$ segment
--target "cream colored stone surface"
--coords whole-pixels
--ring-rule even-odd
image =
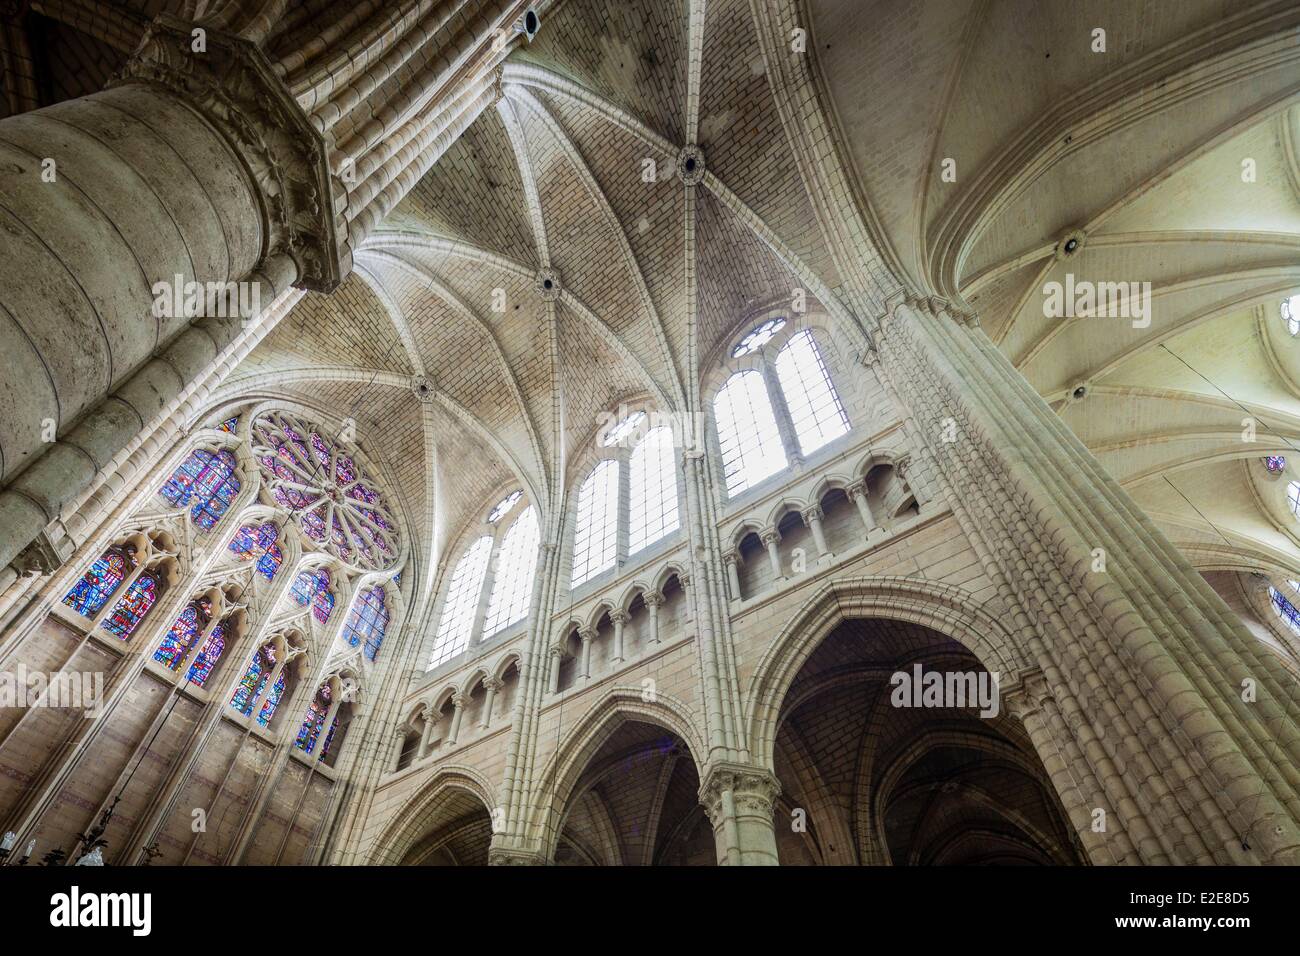
[[[91,675],[103,692],[93,717],[35,695],[0,710],[0,830],[68,851],[104,815],[110,863],[237,864],[875,865],[1300,863],[1300,643],[1270,595],[1300,597],[1300,530],[1287,488],[1300,462],[1300,351],[1279,310],[1300,288],[1300,9],[1285,0],[1049,3],[1038,0],[493,0],[403,4],[244,0],[207,4],[44,0],[0,9],[0,674]],[[598,461],[630,457],[601,443],[605,425],[639,409],[701,435],[674,451],[678,530],[629,554],[629,482],[619,484],[616,565],[573,588],[578,489]],[[392,511],[393,558],[368,561],[312,538],[261,462],[252,423],[268,412],[288,412],[340,444]],[[732,373],[753,368],[766,375],[789,467],[729,497],[711,399]],[[810,329],[852,428],[805,456],[771,363],[791,334]],[[85,618],[61,602],[92,562],[113,547],[158,583],[159,599],[127,641]],[[488,636],[482,627],[505,535],[525,507],[539,516],[540,546],[524,618]],[[235,456],[239,493],[211,531],[157,492],[195,447]],[[174,671],[153,658],[178,613],[203,597],[225,629],[225,651],[202,689],[185,680],[197,642]],[[997,712],[895,705],[893,685],[915,666],[998,681]],[[433,660],[457,561],[484,534],[493,554],[467,649]],[[1061,318],[1044,308],[1049,284],[1150,283],[1149,313]],[[154,285],[178,277],[254,290],[255,314],[156,315]],[[267,726],[229,706],[247,664],[265,648],[286,691]],[[275,524],[284,562],[269,581],[226,547],[242,524]],[[353,603],[379,587],[390,623],[374,660],[347,640]],[[287,594],[298,573],[328,571],[335,609],[324,623]],[[338,729],[324,761],[294,745],[312,701]],[[774,316],[788,324],[762,352],[732,357],[744,333]],[[522,500],[495,525],[488,511],[515,489]],[[342,509],[347,481],[317,481]],[[1266,455],[1291,459],[1281,477],[1264,469]]]

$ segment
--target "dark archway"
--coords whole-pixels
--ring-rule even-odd
[[[640,721],[627,721],[611,734],[587,762],[564,809],[553,862],[560,865],[715,865],[716,853],[713,829],[698,801],[699,777],[689,749],[680,736],[658,725]]]
[[[778,855],[783,864],[1002,865],[1045,865],[1083,862],[1050,782],[1021,726],[1007,714],[996,683],[974,655],[955,640],[920,624],[873,618],[840,622],[808,656],[783,701],[773,763],[784,792],[776,816]],[[932,691],[912,693],[913,683]]]

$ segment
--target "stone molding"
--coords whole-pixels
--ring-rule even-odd
[[[206,27],[206,53],[191,51],[193,24],[170,14],[162,14],[150,24],[135,54],[110,85],[132,82],[148,82],[174,93],[208,120],[227,140],[250,174],[262,210],[264,233],[260,263],[282,252],[291,257],[298,267],[297,287],[323,293],[334,291],[350,267],[350,256],[334,215],[334,197],[326,140],[294,100],[262,51],[249,40]]]

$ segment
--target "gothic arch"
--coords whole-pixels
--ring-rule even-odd
[[[417,843],[437,822],[451,799],[460,794],[467,794],[477,800],[490,816],[497,805],[495,794],[490,784],[477,770],[463,765],[448,765],[439,769],[424,787],[410,799],[377,840],[368,862],[375,865],[396,865],[415,847]]]
[[[827,583],[811,596],[789,621],[760,660],[748,687],[748,739],[751,752],[760,765],[770,769],[783,701],[802,665],[836,625],[845,620],[868,617],[886,618],[925,626],[952,638],[976,656],[985,669],[999,674],[1002,687],[1009,686],[1024,663],[1015,650],[1010,635],[990,610],[980,606],[974,595],[962,588],[915,578],[881,576],[845,579]]]
[[[612,687],[572,729],[548,762],[541,776],[537,791],[539,797],[528,829],[541,841],[541,849],[545,859],[553,859],[559,835],[559,825],[574,789],[592,757],[623,724],[632,721],[653,724],[678,735],[685,743],[698,769],[708,753],[701,730],[687,706],[677,699],[659,693],[654,701],[645,701],[642,687]]]

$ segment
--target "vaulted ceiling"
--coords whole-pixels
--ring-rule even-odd
[[[1204,567],[1300,568],[1300,540],[1259,458],[1279,451],[1300,459],[1300,358],[1277,313],[1282,297],[1300,288],[1300,46],[1294,2],[1054,3],[1025,0],[812,0],[795,6],[842,159],[883,258],[907,286],[978,311],[984,330],[1144,507]],[[801,172],[813,159],[786,132],[748,0],[564,0],[545,9],[540,35],[505,64],[501,100],[481,114],[356,255],[357,270],[330,300],[310,295],[241,368],[335,407],[360,407],[438,554],[497,491],[520,483],[542,502],[566,482],[565,465],[591,436],[599,413],[635,396],[680,409],[731,336],[755,310],[809,286],[833,308],[853,310]],[[1069,274],[1077,280],[1151,282],[1151,325],[1106,318],[1047,318],[1042,287]],[[678,150],[690,140],[701,144],[709,177],[688,193],[675,172]],[[535,280],[549,266],[562,291],[548,304]],[[1058,256],[1058,243],[1077,232],[1082,244],[1072,256]],[[1257,442],[1242,441],[1243,418],[1254,418]],[[1106,52],[1093,52],[1096,27],[1105,29]],[[696,309],[686,266],[694,248]],[[955,182],[939,173],[953,159]]]

